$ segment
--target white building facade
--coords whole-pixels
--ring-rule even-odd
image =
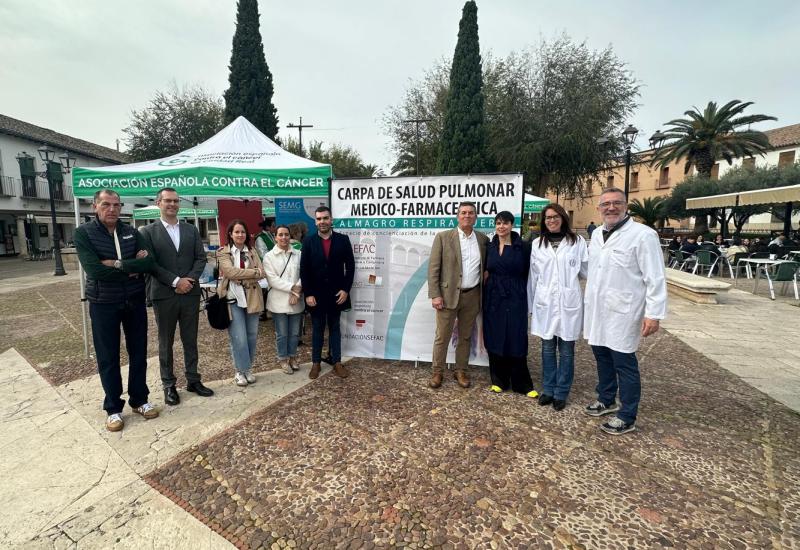
[[[65,153],[75,157],[77,166],[101,166],[127,163],[130,159],[124,153],[31,124],[0,114],[0,255],[18,255],[25,257],[36,251],[50,250],[54,243],[50,204],[50,190],[45,176],[46,168],[38,153],[40,147],[47,145],[56,151],[56,157]],[[71,174],[64,174],[57,159],[50,167],[57,224],[63,245],[71,243],[75,228],[74,202],[71,186]],[[81,199],[79,203],[82,221],[92,215],[91,200]],[[124,209],[130,211],[131,206]]]

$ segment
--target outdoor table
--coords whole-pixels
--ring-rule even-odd
[[[744,258],[739,261],[746,263],[746,270],[749,278],[753,277],[751,264],[756,266],[755,281],[752,293],[756,294],[759,280],[759,274],[761,269],[765,270],[772,266],[787,262],[787,260],[762,258]]]

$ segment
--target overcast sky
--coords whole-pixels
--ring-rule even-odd
[[[157,90],[167,89],[170,83],[201,84],[221,96],[226,88],[236,9],[235,0],[0,0],[0,113],[113,148],[129,121],[131,109],[142,109]],[[663,124],[694,105],[738,99],[756,102],[751,111],[776,116],[780,120],[760,126],[764,129],[800,122],[797,106],[800,75],[798,68],[800,1],[732,1],[552,0],[477,0],[481,50],[499,57],[564,33],[599,50],[610,44],[642,84],[640,107],[630,121],[641,130],[639,144]],[[387,165],[393,161],[380,122],[388,107],[400,103],[410,79],[417,79],[442,56],[453,56],[463,0],[336,0],[260,0],[261,31],[275,86],[274,100],[284,136],[287,124],[302,118],[316,128],[304,131],[304,141],[312,139],[353,145],[368,163]]]

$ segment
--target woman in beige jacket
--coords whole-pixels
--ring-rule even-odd
[[[258,280],[265,278],[265,272],[257,253],[253,247],[248,228],[243,220],[235,219],[227,226],[227,240],[229,244],[218,251],[217,258],[220,274],[217,293],[220,297],[228,297],[231,323],[228,329],[232,357],[236,371],[235,382],[239,387],[254,383],[256,379],[251,370],[256,350],[259,317],[264,307],[262,292]]]

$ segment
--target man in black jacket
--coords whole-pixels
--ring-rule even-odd
[[[173,368],[173,348],[176,328],[179,324],[184,356],[184,365],[188,391],[207,397],[213,395],[213,391],[202,384],[198,368],[198,352],[197,341],[200,299],[199,278],[206,264],[206,257],[198,228],[178,220],[179,196],[174,188],[163,188],[156,195],[156,204],[161,212],[160,219],[142,229],[142,234],[154,258],[154,269],[148,279],[148,295],[153,304],[159,339],[159,363],[166,404],[177,405],[180,401]]]
[[[340,312],[351,308],[349,295],[353,282],[355,265],[353,251],[349,237],[332,231],[333,220],[328,206],[319,206],[315,212],[316,234],[308,236],[303,240],[301,259],[301,282],[307,306],[311,312],[312,322],[312,368],[308,376],[313,380],[320,375],[322,350],[326,323],[328,328],[329,349],[334,365],[334,374],[345,379],[349,374],[341,362]]]
[[[119,221],[121,202],[118,193],[108,190],[101,190],[94,194],[93,208],[97,218],[77,228],[74,238],[77,253],[86,275],[86,296],[88,300],[98,372],[105,395],[103,407],[108,414],[106,426],[109,431],[120,431],[124,425],[121,413],[126,402],[120,398],[123,392],[120,364],[120,324],[124,332],[129,360],[128,387],[129,405],[146,419],[158,417],[158,411],[148,400],[150,394],[146,382],[147,336],[147,318],[145,306],[145,286],[143,274],[152,269],[153,261],[142,238],[134,228]]]

